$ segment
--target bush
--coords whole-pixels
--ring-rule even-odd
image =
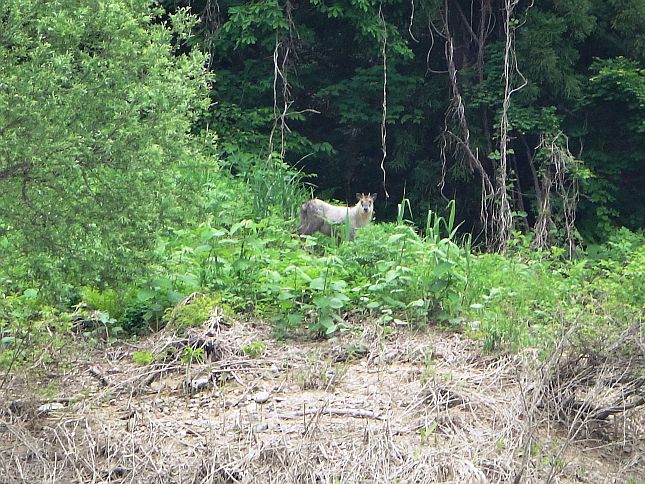
[[[306,326],[313,334],[333,334],[346,322],[345,314],[349,312],[374,316],[385,322],[445,320],[459,308],[467,270],[467,252],[451,240],[449,223],[440,218],[431,218],[435,226],[431,236],[421,237],[413,226],[402,222],[398,224],[373,224],[361,230],[355,241],[337,246],[334,239],[321,235],[308,237],[304,243],[292,233],[295,223],[275,214],[283,211],[278,204],[263,217],[238,219],[250,213],[245,208],[252,200],[229,198],[230,190],[241,189],[236,180],[221,179],[218,183],[222,193],[219,209],[206,221],[194,229],[178,232],[176,240],[164,247],[166,259],[174,281],[190,282],[200,289],[216,292],[238,311],[250,311],[273,319],[280,335]],[[447,237],[438,236],[441,223],[446,225]]]
[[[26,361],[38,358],[48,361],[53,352],[65,346],[68,340],[68,333],[72,326],[71,316],[45,304],[36,289],[28,289],[23,292],[11,294],[0,294],[0,368],[7,370]]]
[[[90,309],[99,311],[107,314],[111,317],[118,320],[123,316],[124,309],[122,299],[114,289],[108,289],[101,291],[97,289],[86,287],[81,290],[81,294],[82,302]]]
[[[169,328],[177,330],[181,332],[188,328],[202,325],[207,321],[211,313],[221,300],[219,297],[212,296],[208,297],[197,295],[184,303],[183,301],[172,309],[169,308],[163,318]]]
[[[201,187],[194,173],[215,166],[206,149],[213,141],[211,134],[194,134],[194,122],[210,105],[204,55],[193,47],[188,54],[176,47],[185,40],[196,20],[181,8],[165,22],[151,21],[161,12],[148,1],[113,0],[107,3],[90,3],[80,0],[44,3],[34,0],[7,0],[3,5],[0,76],[3,80],[0,100],[0,274],[31,285],[35,280],[45,299],[61,301],[71,289],[85,284],[103,289],[140,278],[154,260],[155,235],[173,224],[180,225],[197,217]]]
[[[645,296],[642,281],[645,275],[645,248],[642,237],[624,230],[603,246],[592,248],[593,258],[582,257],[572,260],[562,260],[560,249],[555,248],[548,252],[520,252],[521,257],[486,254],[476,257],[473,261],[466,297],[468,307],[466,313],[472,335],[483,338],[486,349],[490,350],[502,348],[518,349],[524,346],[547,348],[572,326],[577,326],[574,335],[580,345],[590,349],[602,347],[603,340],[615,338],[632,324],[642,321]]]

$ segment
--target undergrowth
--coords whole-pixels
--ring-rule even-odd
[[[534,347],[547,351],[560,337],[574,327],[573,337],[585,351],[599,351],[624,331],[634,325],[640,327],[644,314],[645,291],[642,282],[645,271],[645,248],[643,236],[624,231],[613,236],[606,246],[593,248],[594,257],[582,254],[573,259],[564,258],[562,249],[555,247],[548,251],[533,251],[529,240],[517,234],[514,251],[504,256],[497,254],[482,254],[473,259],[465,299],[467,327],[471,335],[482,339],[486,350],[506,349],[517,350],[524,347]]]
[[[298,173],[276,159],[256,162],[243,171],[232,169],[205,178],[206,191],[199,200],[206,214],[202,220],[161,233],[148,275],[123,287],[81,287],[64,301],[40,292],[38,281],[0,279],[0,366],[7,368],[38,355],[45,345],[64,345],[64,334],[78,333],[99,341],[144,334],[170,324],[179,332],[206,319],[213,306],[271,321],[277,335],[283,337],[307,331],[314,336],[327,336],[353,327],[365,318],[375,319],[385,326],[423,326],[437,323],[451,330],[463,330],[482,341],[486,351],[517,350],[527,346],[545,350],[574,325],[581,345],[596,347],[643,319],[644,235],[620,230],[606,246],[589,248],[589,254],[570,261],[559,248],[540,252],[531,249],[530,241],[518,234],[509,254],[473,254],[468,238],[458,238],[454,203],[449,205],[443,218],[430,211],[424,228],[405,220],[411,202],[403,199],[396,223],[374,223],[358,231],[356,241],[340,243],[322,234],[301,239],[293,233],[299,204],[307,198]],[[181,308],[177,305],[192,292],[204,296]]]

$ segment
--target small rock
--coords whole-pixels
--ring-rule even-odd
[[[165,383],[161,381],[153,381],[150,385],[151,390],[158,392],[162,390],[165,386]]]
[[[252,400],[260,404],[266,403],[269,399],[270,397],[270,393],[265,391],[262,391],[253,396]]]
[[[209,387],[211,382],[209,378],[200,378],[193,380],[191,383],[191,389],[193,392],[197,392],[205,389]]]
[[[129,469],[120,466],[116,466],[107,472],[107,477],[111,479],[120,478],[126,475],[129,471]]]
[[[265,432],[267,429],[268,431],[268,424],[266,423],[259,423],[261,424],[256,424],[253,428],[253,433],[258,433]]]
[[[39,407],[38,406],[37,413],[40,414],[47,414],[53,411],[56,411],[61,410],[65,408],[65,405],[59,402],[52,402],[50,403],[44,404]]]

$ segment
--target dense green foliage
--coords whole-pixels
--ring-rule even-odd
[[[572,260],[561,259],[564,250],[555,248],[548,253],[534,253],[527,247],[517,246],[513,257],[505,257],[495,254],[484,254],[475,259],[469,279],[470,288],[465,295],[470,303],[468,313],[469,325],[474,335],[482,336],[488,349],[503,347],[519,348],[525,346],[549,348],[565,333],[575,327],[574,337],[586,350],[601,351],[607,343],[631,326],[639,327],[642,321],[645,290],[641,282],[645,269],[645,249],[643,237],[624,231],[612,237],[606,246],[596,247],[596,253],[587,258]]]
[[[107,340],[123,334],[140,334],[168,325],[177,332],[204,322],[217,305],[234,314],[248,314],[271,321],[278,336],[298,335],[306,327],[314,337],[357,328],[364,319],[377,320],[385,329],[399,327],[421,328],[428,324],[437,324],[481,338],[488,350],[517,349],[527,346],[548,349],[573,327],[576,340],[588,350],[601,351],[606,343],[643,319],[645,253],[643,236],[622,230],[606,245],[593,247],[588,257],[571,260],[563,257],[564,248],[538,253],[530,248],[528,239],[519,237],[507,256],[492,254],[471,255],[468,240],[457,241],[454,221],[430,214],[423,235],[403,217],[408,212],[406,200],[400,205],[398,222],[374,224],[360,230],[355,242],[337,245],[334,239],[318,234],[303,242],[292,234],[293,222],[283,217],[284,207],[274,204],[266,214],[255,212],[253,197],[239,198],[240,193],[249,191],[248,181],[225,172],[213,177],[204,198],[211,211],[205,220],[189,228],[175,229],[160,238],[156,251],[159,264],[148,267],[148,277],[118,290],[85,288],[81,292],[82,303],[72,312],[46,306],[36,289],[5,295],[0,304],[4,365],[15,357],[26,358],[44,344],[54,347],[64,342],[63,335],[79,331],[91,338]],[[265,167],[265,179],[289,177],[288,168]],[[180,301],[191,294],[187,304]]]
[[[248,2],[192,3],[201,23],[174,1],[158,9],[145,0],[39,2],[0,0],[0,367],[35,358],[48,359],[75,334],[85,341],[112,341],[117,337],[142,335],[167,325],[178,332],[203,322],[214,307],[269,320],[280,337],[308,333],[317,337],[352,330],[369,318],[386,329],[437,324],[481,338],[488,350],[548,347],[572,328],[581,346],[597,348],[643,318],[643,206],[641,194],[644,126],[643,35],[636,12],[642,4],[628,1],[539,2],[517,10],[516,57],[528,84],[514,94],[509,113],[509,187],[517,229],[534,229],[548,208],[546,250],[536,250],[531,230],[515,234],[505,254],[479,253],[471,247],[470,229],[480,228],[481,172],[496,181],[503,153],[499,149],[504,38],[498,2],[484,0],[470,11],[465,2],[424,2],[411,13],[409,2],[358,0],[342,3],[317,0],[295,4],[267,0]],[[321,185],[316,193],[345,198],[356,191],[375,191],[382,183],[381,161],[384,51],[387,70],[387,136],[386,183],[393,197],[376,208],[392,221],[362,228],[354,241],[339,244],[322,234],[301,239],[293,233],[300,204],[308,197],[307,178]],[[472,151],[480,154],[480,175],[464,153],[464,124],[446,113],[456,89],[442,70],[447,65],[441,49],[430,42],[456,41],[453,59]],[[586,241],[603,240],[573,254],[557,245],[570,229],[567,208],[577,195],[565,191],[579,185],[583,196],[575,214]],[[442,172],[442,150],[446,156],[444,193],[457,202],[441,201],[437,184]],[[489,20],[483,41],[476,41],[480,18]],[[259,343],[244,350],[249,355],[263,353]],[[150,363],[152,355],[139,354],[137,363]],[[189,362],[204,356],[188,353],[181,356]]]
[[[203,147],[208,138],[190,136],[194,123],[208,106],[203,56],[196,51],[188,55],[176,55],[171,40],[184,34],[193,22],[180,12],[166,24],[152,23],[160,11],[151,10],[147,1],[123,2],[90,2],[70,0],[50,2],[2,0],[0,20],[0,146],[0,262],[5,276],[27,278],[39,284],[49,280],[60,291],[66,283],[104,284],[125,279],[140,271],[154,246],[158,230],[170,221],[185,218],[199,188],[187,174],[206,164]]]
[[[500,119],[502,111],[505,36],[504,3],[499,0],[410,2],[406,0],[303,1],[273,0],[252,1],[230,0],[218,1],[190,1],[193,11],[202,17],[201,36],[194,41],[211,54],[210,67],[218,78],[213,93],[219,104],[212,114],[213,123],[220,127],[225,154],[241,150],[264,153],[276,116],[287,123],[284,140],[287,161],[317,175],[314,180],[323,196],[351,201],[354,192],[382,189],[381,143],[384,79],[383,62],[387,63],[387,130],[386,185],[393,201],[381,207],[380,215],[392,220],[396,215],[396,202],[404,195],[412,200],[417,221],[423,219],[425,211],[441,205],[440,180],[445,169],[444,196],[456,199],[459,218],[465,221],[464,228],[478,233],[483,224],[480,215],[481,178],[477,163],[494,184],[500,175]],[[511,17],[518,72],[512,73],[511,87],[517,89],[510,101],[507,181],[516,229],[535,226],[553,167],[540,141],[557,138],[578,162],[566,168],[566,176],[577,180],[582,194],[577,220],[585,241],[605,240],[616,224],[640,229],[645,213],[642,193],[645,153],[643,90],[645,86],[645,6],[637,0],[545,0],[519,3]],[[552,192],[550,209],[556,228],[551,230],[551,241],[562,240],[561,194]],[[449,108],[458,95],[463,107],[463,121]],[[451,67],[446,54],[451,46],[455,81],[453,87],[447,73]],[[165,0],[169,10],[186,2]],[[445,142],[446,163],[443,167],[442,150]]]

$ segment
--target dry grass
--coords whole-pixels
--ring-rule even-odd
[[[573,403],[586,400],[614,402],[621,384],[596,384],[616,376],[616,362],[576,366],[566,358],[566,340],[547,362],[539,362],[534,354],[483,356],[477,344],[460,335],[433,331],[385,336],[379,327],[367,324],[361,334],[347,334],[328,342],[275,342],[263,327],[247,323],[227,324],[217,313],[208,323],[183,338],[163,332],[139,344],[110,348],[54,378],[64,383],[52,401],[63,401],[65,408],[39,415],[36,409],[45,401],[32,393],[41,383],[15,378],[4,397],[0,427],[0,482],[230,483],[346,482],[644,482],[644,407],[637,407],[591,422],[593,413]],[[187,346],[207,348],[206,363],[186,365],[175,356],[145,368],[132,364],[131,352],[152,347],[157,355],[168,354],[167,348]],[[248,358],[239,349],[259,339],[268,345],[262,357]],[[208,381],[207,387],[195,392],[195,381]]]

